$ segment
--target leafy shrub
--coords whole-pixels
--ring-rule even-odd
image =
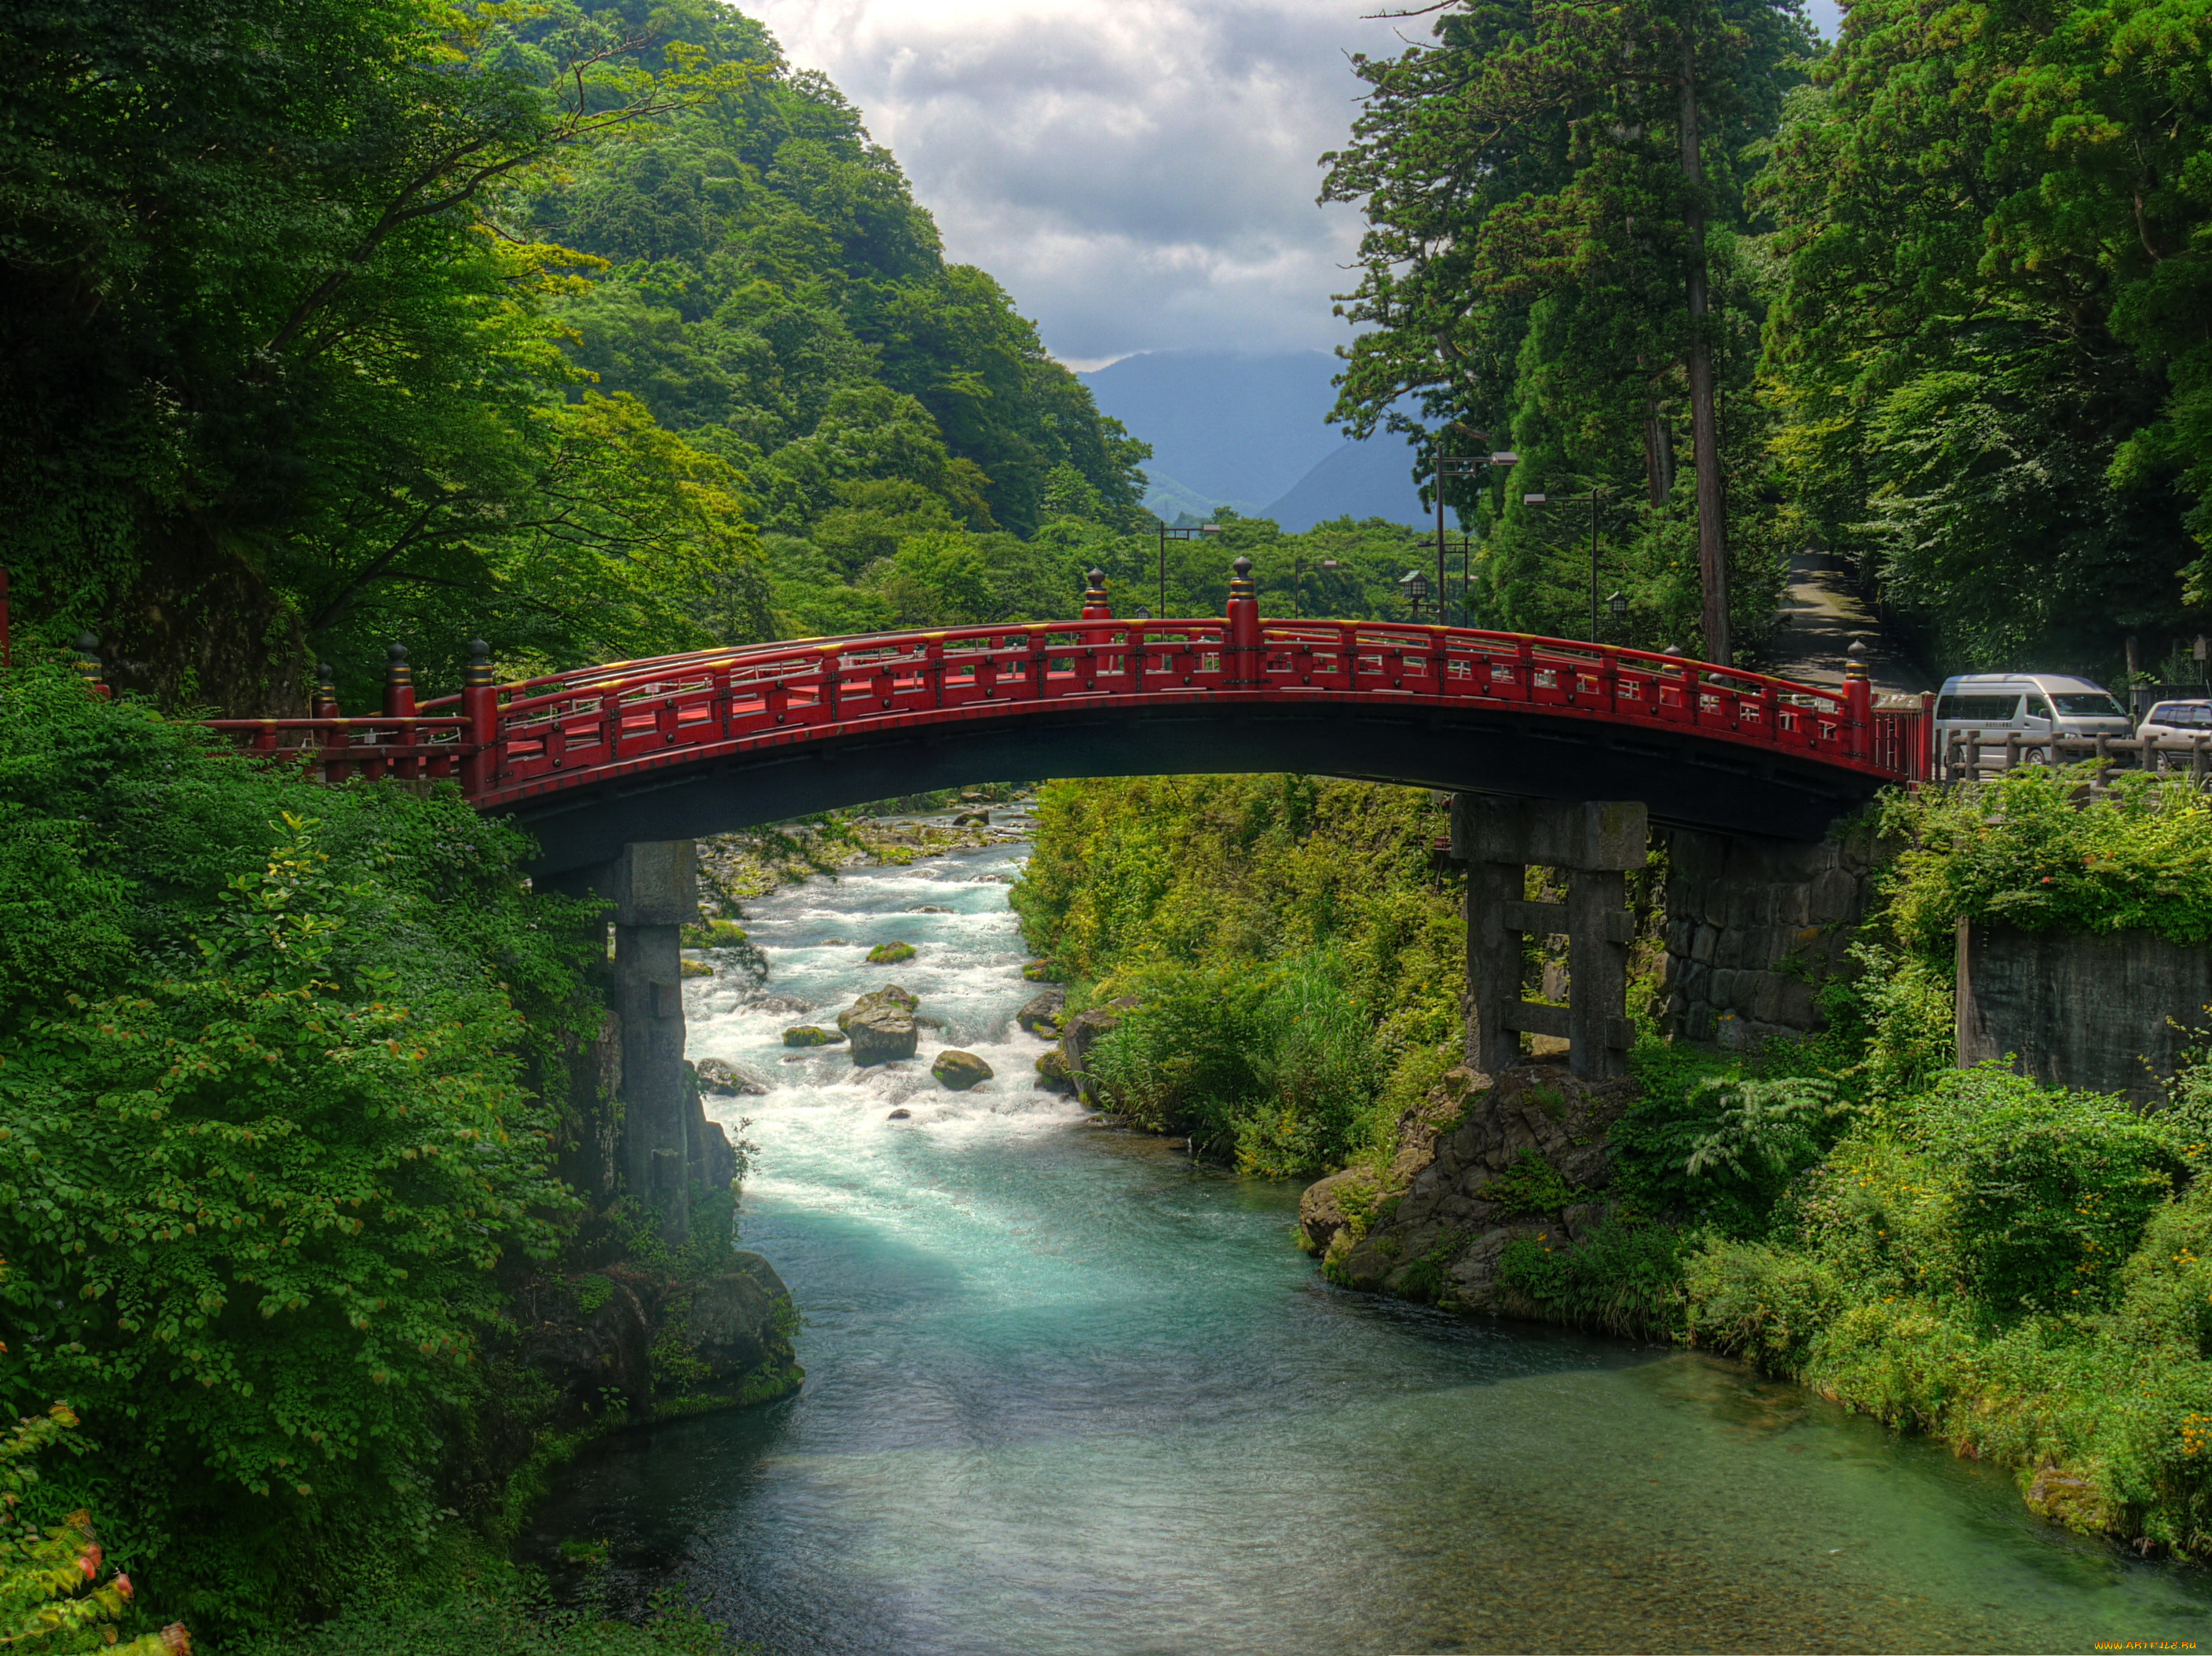
[[[1509,1241],[1498,1259],[1498,1281],[1559,1319],[1620,1334],[1668,1332],[1680,1318],[1684,1246],[1680,1233],[1665,1225],[1614,1221],[1600,1225],[1578,1246],[1548,1233]]]
[[[2095,932],[2142,927],[2182,943],[2212,941],[2212,801],[2185,779],[2132,771],[2112,776],[2111,791],[2082,805],[2072,797],[2094,765],[2059,770],[2023,766],[1986,782],[1893,798],[1887,809],[1883,831],[1911,840],[1891,880],[1887,920],[1905,946],[1934,961],[1948,953],[1957,917],[1999,920],[2027,928]]]
[[[65,1404],[54,1404],[45,1415],[25,1417],[0,1437],[0,1647],[27,1648],[55,1654],[106,1650],[118,1656],[188,1656],[191,1642],[181,1623],[119,1645],[112,1623],[123,1618],[134,1592],[127,1574],[116,1571],[105,1584],[96,1585],[104,1555],[94,1534],[89,1513],[80,1510],[46,1529],[22,1523],[18,1513],[25,1492],[39,1481],[31,1459],[79,1424],[76,1416]]]
[[[528,893],[517,871],[528,842],[477,815],[449,788],[422,796],[372,783],[324,788],[214,748],[206,733],[88,695],[70,674],[30,666],[0,677],[0,807],[53,831],[0,836],[0,888],[51,880],[73,906],[13,930],[0,971],[0,1244],[19,1270],[0,1291],[15,1351],[0,1373],[0,1403],[15,1413],[67,1396],[98,1452],[58,1470],[35,1497],[49,1519],[79,1506],[107,1513],[111,1543],[143,1586],[205,1626],[307,1610],[418,1566],[441,1520],[432,1483],[447,1424],[473,1405],[478,1333],[500,1310],[493,1270],[503,1259],[549,1251],[568,1197],[551,1173],[550,1115],[522,1087],[526,1061],[546,1051],[581,1005],[580,905]]]
[[[2021,1309],[2070,1310],[2102,1304],[2154,1211],[2169,1196],[2185,1166],[2166,1124],[2137,1114],[2124,1100],[2089,1093],[2046,1089],[1992,1064],[1946,1075],[1916,1112],[1909,1129],[1958,1190],[1954,1213],[1965,1286],[1995,1314],[2005,1318]]]
[[[1504,1217],[1528,1217],[1555,1213],[1585,1199],[1588,1193],[1568,1183],[1559,1172],[1533,1149],[1523,1149],[1512,1166],[1482,1185],[1476,1193],[1481,1199],[1499,1204]]]
[[[1614,1198],[1636,1217],[1680,1216],[1731,1235],[1755,1234],[1764,1228],[1781,1193],[1797,1173],[1815,1161],[1840,1129],[1843,1111],[1834,1083],[1815,1077],[1781,1075],[1767,1079],[1744,1076],[1741,1064],[1686,1046],[1645,1041],[1631,1052],[1631,1067],[1643,1090],[1609,1134],[1615,1160]]]
[[[1307,955],[1261,971],[1161,966],[1138,972],[1126,985],[1140,1002],[1093,1046],[1085,1067],[1119,1108],[1156,1130],[1185,1127],[1202,1142],[1232,1148],[1239,1170],[1265,1177],[1289,1177],[1341,1161],[1374,1135],[1372,1105],[1380,1081],[1367,1018],[1346,991],[1331,959]]]

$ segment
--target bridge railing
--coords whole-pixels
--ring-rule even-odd
[[[480,640],[461,693],[416,705],[402,648],[394,646],[382,717],[337,719],[334,691],[319,692],[318,719],[216,721],[252,751],[296,754],[334,782],[349,776],[455,776],[470,796],[490,804],[728,745],[760,746],[895,722],[993,716],[1019,703],[1188,703],[1194,698],[1510,707],[1705,737],[1913,781],[1929,774],[1925,709],[1875,709],[1862,669],[1840,691],[1641,650],[1475,630],[1383,621],[1261,620],[1242,560],[1225,618],[1115,619],[1095,589],[1083,618],[748,645],[587,668],[497,686]]]

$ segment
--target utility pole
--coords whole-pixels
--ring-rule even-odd
[[[1687,299],[1691,332],[1686,366],[1692,409],[1703,614],[1705,658],[1724,667],[1730,664],[1724,507],[1711,342],[1706,329],[1709,300],[1705,218],[1696,82],[1694,5],[1685,16],[1681,45],[1679,128],[1680,162],[1687,187],[1686,221],[1690,247]]]

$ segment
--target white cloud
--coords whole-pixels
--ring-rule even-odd
[[[753,0],[739,3],[773,30],[794,63],[824,70],[861,109],[874,138],[892,149],[944,232],[949,256],[990,270],[1064,360],[1085,366],[1146,349],[1267,350],[1333,345],[1347,334],[1330,313],[1329,295],[1346,287],[1360,220],[1346,207],[1316,208],[1320,154],[1345,142],[1359,90],[1346,53],[1398,51],[1395,29],[1423,27],[1364,19],[1370,0]]]

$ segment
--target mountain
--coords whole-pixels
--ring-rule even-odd
[[[1346,514],[1419,524],[1425,517],[1407,474],[1409,461],[1403,439],[1385,434],[1364,443],[1347,443],[1325,417],[1334,404],[1336,359],[1327,351],[1308,350],[1267,354],[1183,351],[1139,354],[1077,376],[1089,387],[1101,412],[1121,420],[1133,435],[1153,446],[1145,506],[1169,521],[1225,505],[1244,514],[1275,517],[1291,531]]]
[[[1304,533],[1317,523],[1347,515],[1357,521],[1374,518],[1416,526],[1432,523],[1432,514],[1424,507],[1411,477],[1412,451],[1401,437],[1382,433],[1364,442],[1345,442],[1317,464],[1290,490],[1259,514],[1276,521],[1286,533]]]

